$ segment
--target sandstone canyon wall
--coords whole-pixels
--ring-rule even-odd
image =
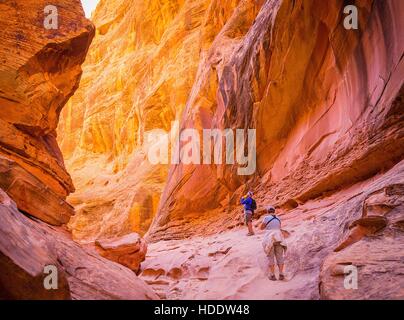
[[[156,217],[147,235],[150,241],[169,240],[168,244],[154,243],[152,249],[158,251],[158,258],[151,255],[145,264],[144,276],[163,297],[214,298],[244,298],[402,299],[404,295],[401,275],[404,258],[399,248],[403,245],[402,225],[404,216],[403,197],[404,107],[403,103],[404,39],[402,34],[404,7],[401,1],[352,1],[359,9],[359,31],[343,29],[343,1],[266,1],[247,33],[235,39],[231,48],[221,46],[232,36],[221,32],[201,59],[195,82],[183,113],[182,128],[257,128],[257,173],[252,177],[241,177],[236,174],[236,166],[177,165],[171,167]],[[262,214],[262,206],[268,204],[277,205],[286,229],[291,233],[287,240],[291,248],[285,261],[291,277],[288,283],[280,286],[268,284],[255,260],[261,255],[256,241],[242,240],[232,232],[216,235],[239,224],[239,197],[249,189],[254,191],[259,204],[258,215]],[[359,268],[359,289],[350,291],[343,288],[344,268],[350,265]],[[162,284],[158,285],[153,282],[157,273]],[[195,236],[195,240],[173,240]],[[223,30],[231,30],[231,22]],[[192,280],[200,277],[203,281]]]
[[[88,241],[107,236],[123,235],[131,231],[145,233],[157,211],[160,196],[166,182],[168,171],[168,165],[151,165],[146,158],[147,143],[144,133],[153,130],[171,130],[171,121],[180,120],[195,80],[201,57],[205,55],[217,35],[222,32],[226,23],[231,20],[233,25],[228,32],[239,38],[248,31],[263,1],[220,1],[216,0],[180,1],[139,1],[135,6],[131,0],[118,1],[100,1],[92,19],[97,28],[96,35],[83,68],[83,77],[79,89],[63,110],[58,130],[58,139],[65,158],[68,171],[72,174],[77,191],[68,201],[76,207],[76,213],[69,225],[76,240]],[[225,50],[231,50],[237,41],[230,38],[222,45]],[[214,99],[214,89],[207,88],[206,103]]]
[[[400,31],[403,26],[403,1],[354,1],[359,13],[359,30],[346,30],[343,26],[343,1],[266,1],[246,34],[240,35],[230,31],[237,25],[231,18],[225,25],[201,60],[197,75],[183,114],[182,128],[257,128],[257,169],[254,175],[249,177],[238,176],[234,166],[180,165],[171,167],[157,216],[149,232],[150,239],[172,238],[217,231],[235,224],[240,196],[249,189],[255,190],[259,204],[272,203],[287,211],[316,198],[323,196],[384,171],[403,159],[403,63],[404,41]],[[222,45],[231,42],[232,46]]]
[[[63,19],[58,30],[45,30],[43,14],[31,14],[45,9],[45,1],[17,2],[6,1],[1,3],[1,27],[4,31],[0,47],[1,71],[0,84],[0,99],[1,105],[0,116],[1,126],[0,141],[1,171],[0,186],[9,193],[20,209],[53,224],[67,223],[74,210],[65,200],[66,196],[75,190],[72,181],[64,166],[63,158],[56,141],[56,132],[60,111],[78,86],[81,74],[81,67],[94,31],[90,22],[83,19],[76,19],[79,11],[67,9],[65,3],[61,5],[60,14]],[[77,0],[75,6],[81,6]]]
[[[67,223],[75,210],[66,201],[66,196],[75,190],[72,181],[65,168],[63,158],[56,141],[56,130],[61,110],[78,87],[82,71],[81,67],[94,34],[94,26],[85,18],[80,0],[68,1],[62,0],[52,1],[57,10],[58,28],[49,30],[44,27],[46,1],[39,0],[25,1],[0,1],[0,25],[2,32],[0,36],[0,241],[0,299],[151,299],[157,297],[152,290],[130,270],[100,257],[95,250],[83,248],[72,241],[71,236],[61,226]],[[58,275],[58,290],[46,290],[44,284],[47,265],[57,267]]]
[[[249,188],[256,190],[259,199],[290,209],[305,202],[371,176],[394,165],[402,158],[401,101],[403,39],[399,31],[402,25],[402,5],[400,1],[354,1],[359,13],[359,30],[346,30],[343,26],[343,1],[246,1],[145,1],[134,7],[130,1],[101,1],[93,17],[97,33],[84,66],[83,80],[79,89],[62,112],[58,139],[77,190],[68,200],[77,210],[69,225],[75,238],[88,241],[107,236],[123,235],[131,231],[146,232],[154,216],[158,213],[149,233],[151,239],[182,237],[196,233],[202,226],[213,232],[234,225],[239,196]],[[181,165],[175,166],[153,165],[146,159],[147,146],[145,132],[159,129],[170,130],[171,120],[180,120],[181,128],[255,128],[257,132],[257,170],[253,176],[242,177],[235,173],[237,166]]]

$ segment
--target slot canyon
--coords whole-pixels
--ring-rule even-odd
[[[0,170],[0,299],[404,299],[404,0],[138,0],[100,0],[90,19],[86,18],[80,0],[52,0],[58,11],[58,29],[43,28],[45,0],[0,0]],[[170,131],[177,120],[180,130],[191,128],[201,132],[205,129],[256,129],[256,171],[251,175],[238,175],[239,164],[153,164],[148,160],[149,132]],[[259,229],[268,204],[276,207],[288,247],[285,258],[286,281],[269,281],[266,257],[262,247],[265,232]],[[240,198],[252,189],[258,207],[252,220],[256,235],[247,237]],[[58,272],[58,290],[48,290],[43,287],[45,266],[55,265]],[[358,29],[344,28],[344,6],[354,5],[358,12]],[[358,288],[352,291],[344,287],[345,266],[354,266],[358,271]]]

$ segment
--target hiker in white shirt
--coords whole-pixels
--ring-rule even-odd
[[[272,206],[268,206],[267,211],[268,215],[264,217],[263,221],[260,227],[263,230],[267,230],[262,244],[265,252],[267,254],[269,261],[269,266],[270,272],[269,279],[274,281],[277,280],[275,274],[275,257],[279,270],[279,280],[285,280],[284,271],[284,254],[287,248],[281,230],[281,222],[279,218],[275,215],[275,208]]]

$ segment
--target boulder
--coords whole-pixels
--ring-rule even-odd
[[[131,233],[121,237],[117,237],[110,239],[97,240],[95,243],[98,251],[103,257],[121,264],[127,267],[132,270],[136,273],[140,273],[140,265],[145,259],[147,251],[147,245],[144,239],[143,239],[136,233]]]
[[[321,269],[319,286],[321,299],[331,299],[335,300],[348,299],[357,299],[364,300],[373,299],[382,300],[387,299],[391,300],[396,299],[400,300],[404,299],[404,279],[402,275],[404,272],[404,259],[402,247],[404,242],[404,238],[402,233],[393,238],[373,239],[375,238],[366,238],[352,245],[340,252],[332,254],[325,259]],[[348,266],[355,267],[357,271],[357,289],[343,284],[347,277],[351,275],[352,269],[345,269]]]

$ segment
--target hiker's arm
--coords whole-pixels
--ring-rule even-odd
[[[265,229],[268,222],[267,218],[265,217],[262,221],[260,225],[260,229],[263,230]]]

